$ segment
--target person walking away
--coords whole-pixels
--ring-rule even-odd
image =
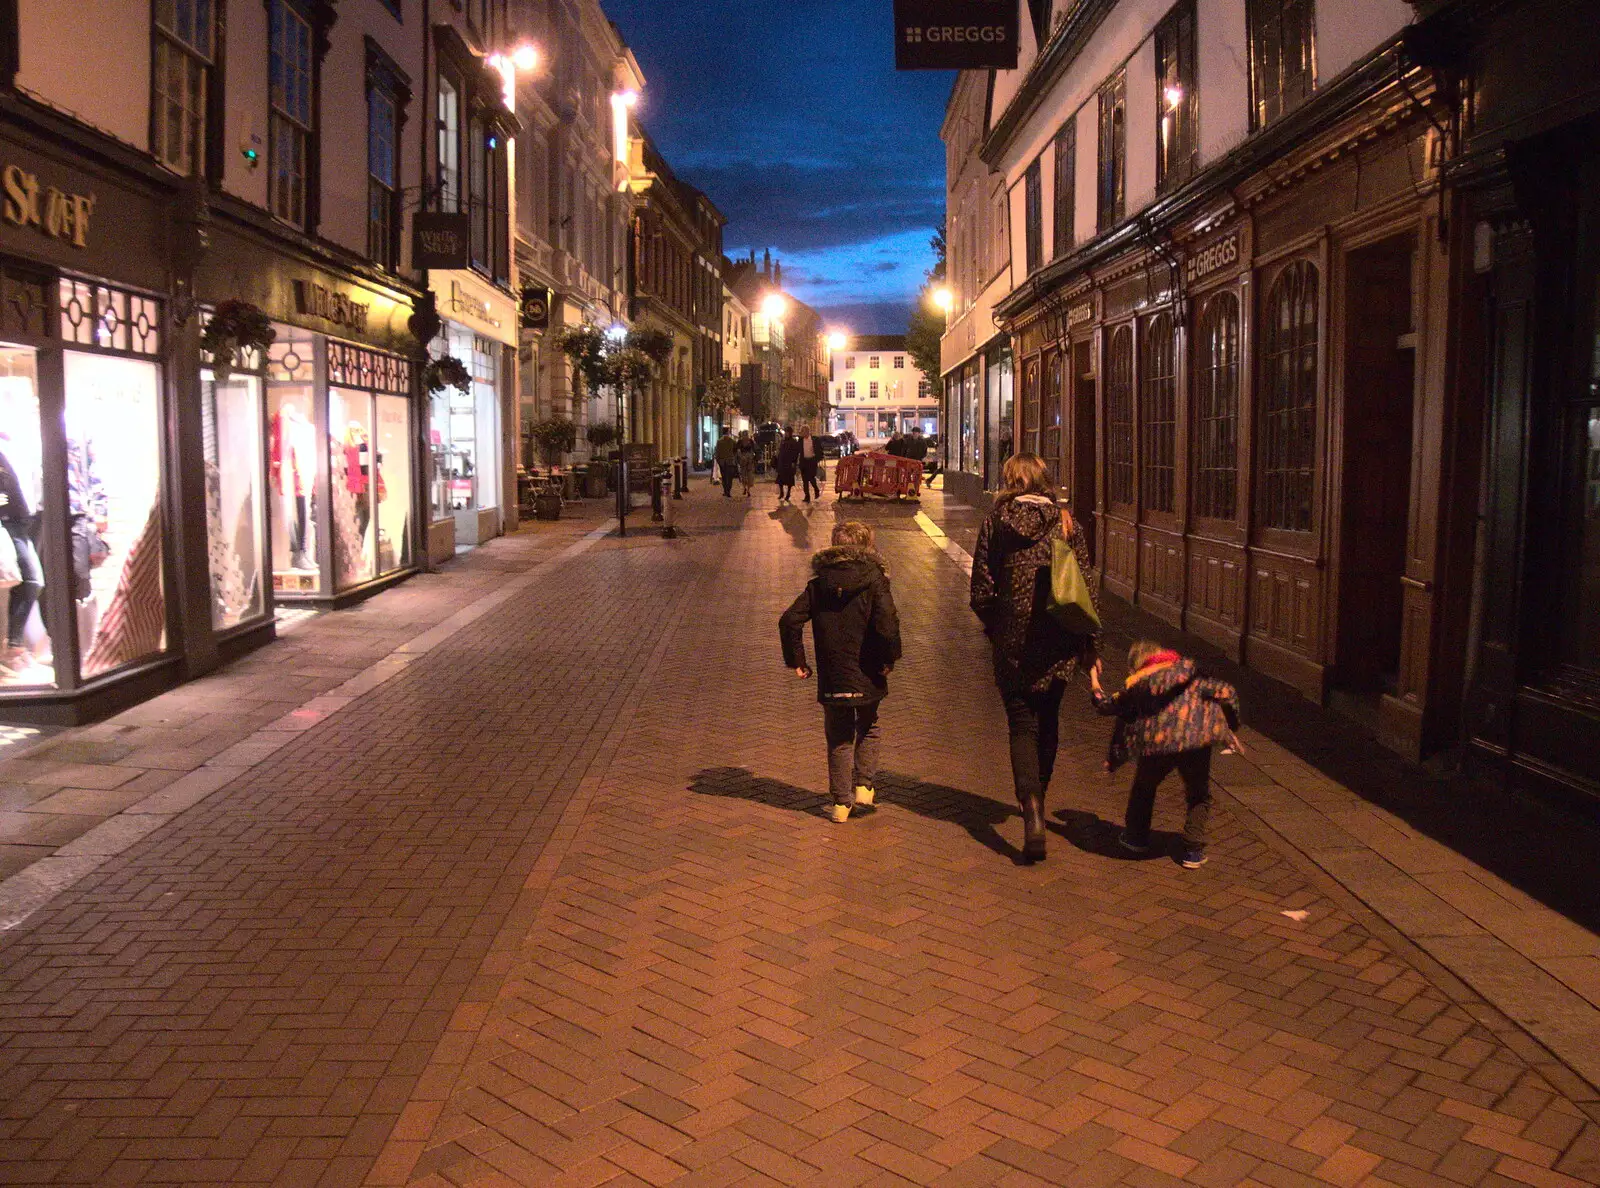
[[[731,498],[733,482],[737,474],[738,456],[737,442],[729,433],[723,432],[714,450],[713,459],[717,466],[722,483],[724,498]]]
[[[1047,467],[1038,455],[1024,451],[1007,459],[1002,470],[1003,488],[980,528],[971,573],[971,605],[992,645],[994,677],[1007,717],[1014,788],[1024,822],[1023,861],[1036,862],[1046,858],[1045,799],[1058,750],[1060,709],[1067,679],[1080,667],[1094,664],[1098,636],[1069,633],[1045,608],[1049,596],[1053,541],[1065,539],[1074,551],[1098,614],[1099,598],[1083,532],[1068,510],[1057,505]]]
[[[755,480],[757,449],[749,430],[741,431],[737,444],[737,463],[739,476],[745,498],[751,496]]]
[[[802,680],[813,676],[804,648],[803,627],[811,622],[815,647],[818,700],[822,705],[828,756],[832,822],[846,822],[854,805],[873,805],[880,743],[878,709],[888,690],[887,677],[902,654],[899,623],[886,565],[876,551],[873,528],[859,521],[846,521],[833,528],[832,545],[812,557],[813,577],[779,622],[785,664]]]
[[[794,434],[791,426],[785,426],[783,436],[778,445],[776,456],[776,479],[780,501],[792,502],[792,493],[800,458],[800,441]]]
[[[1137,760],[1120,844],[1135,855],[1150,851],[1150,829],[1156,791],[1167,775],[1176,770],[1185,785],[1187,808],[1180,864],[1194,870],[1206,862],[1211,799],[1210,772],[1213,745],[1221,744],[1238,749],[1239,704],[1236,689],[1226,682],[1201,676],[1193,661],[1150,640],[1137,640],[1127,655],[1130,673],[1121,690],[1108,696],[1101,687],[1098,663],[1090,671],[1093,703],[1100,714],[1116,717],[1105,769],[1112,772],[1129,758]]]
[[[818,471],[821,460],[820,443],[812,436],[809,424],[803,424],[799,435],[800,451],[798,462],[803,490],[803,502],[810,503],[814,493],[817,500],[820,501],[820,488],[818,482]]]

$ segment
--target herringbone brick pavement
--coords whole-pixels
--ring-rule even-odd
[[[1582,1184],[1600,1181],[1600,1130],[1577,1103],[1589,1089],[1481,1003],[1457,1000],[1224,811],[1206,869],[1114,855],[1122,782],[1099,774],[1105,731],[1074,694],[1052,801],[1057,827],[1047,864],[1015,866],[1021,824],[1010,804],[1002,719],[957,568],[896,508],[871,509],[903,613],[908,653],[893,678],[878,808],[841,827],[823,821],[821,724],[813,690],[780,667],[774,624],[832,525],[832,504],[812,512],[696,496],[681,542],[636,536],[575,558],[53,901],[0,944],[0,1182],[376,1184]],[[1157,825],[1176,823],[1169,793]]]

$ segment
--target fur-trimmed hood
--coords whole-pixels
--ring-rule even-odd
[[[823,586],[836,596],[847,596],[866,588],[882,577],[888,577],[888,569],[883,559],[875,550],[856,546],[842,545],[826,547],[813,555],[811,563],[813,571]]]

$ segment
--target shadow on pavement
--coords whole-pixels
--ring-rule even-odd
[[[1021,850],[1002,837],[996,826],[1020,814],[1016,808],[976,794],[894,773],[881,773],[878,782],[876,804],[904,809],[930,819],[958,824],[983,846],[1020,866],[1023,860]],[[693,777],[688,790],[699,794],[749,800],[821,818],[830,798],[775,779],[760,777],[744,768],[721,767],[703,770]],[[868,819],[876,809],[858,809],[852,819]]]
[[[781,505],[768,514],[769,519],[776,521],[781,525],[795,548],[809,551],[812,547],[810,537],[810,523],[805,513],[791,505]]]
[[[1093,812],[1073,809],[1063,809],[1055,812],[1056,821],[1047,821],[1047,828],[1065,838],[1080,851],[1115,860],[1140,862],[1174,857],[1181,835],[1163,830],[1151,830],[1150,849],[1146,854],[1136,854],[1125,849],[1117,841],[1122,827],[1118,823],[1103,819]]]

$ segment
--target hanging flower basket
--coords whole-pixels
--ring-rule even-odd
[[[444,355],[437,359],[430,360],[424,368],[422,377],[426,389],[431,393],[441,392],[447,387],[453,387],[464,393],[471,391],[471,376],[465,364],[460,360],[450,355]]]
[[[663,365],[670,359],[674,346],[674,337],[668,332],[659,328],[644,326],[640,327],[636,326],[628,331],[625,342],[627,346],[641,351],[658,365]]]
[[[264,355],[275,341],[276,332],[269,318],[261,308],[247,301],[230,299],[218,303],[202,331],[200,345],[203,355],[208,357],[215,380],[221,384],[229,379],[243,352],[253,350]]]

